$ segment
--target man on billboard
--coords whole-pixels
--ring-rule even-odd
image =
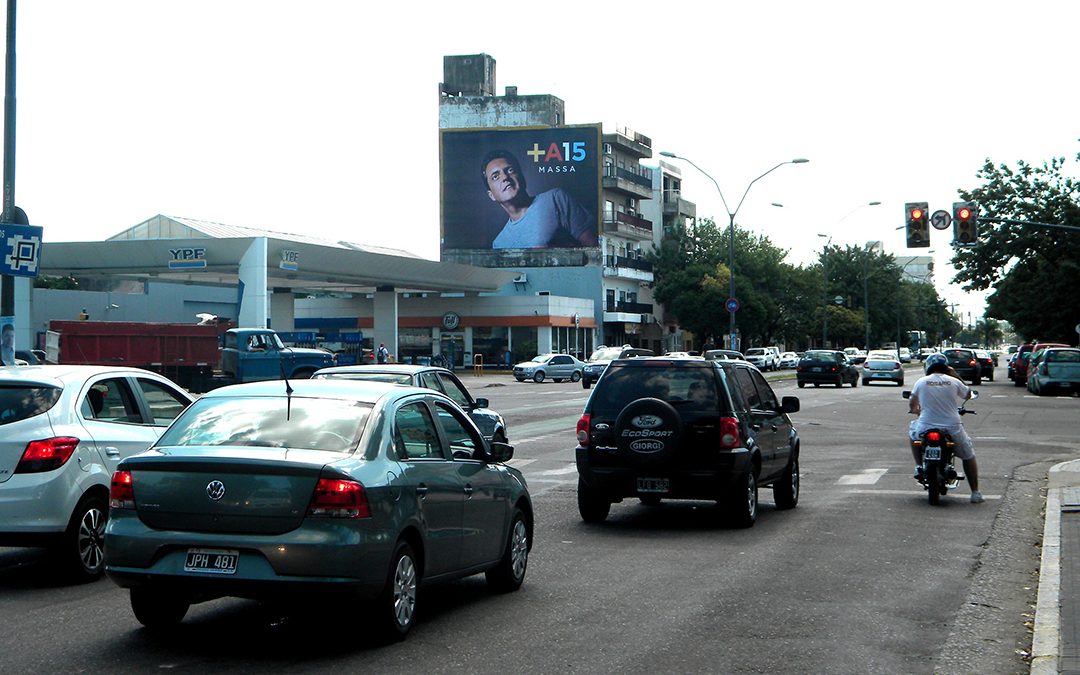
[[[509,151],[495,150],[484,157],[481,168],[488,197],[506,212],[508,220],[492,243],[492,248],[548,248],[585,246],[598,247],[595,220],[565,189],[558,187],[540,193],[534,196],[528,193],[525,177],[518,159]]]

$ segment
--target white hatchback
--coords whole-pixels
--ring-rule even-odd
[[[168,378],[140,369],[99,366],[44,365],[0,367],[0,546],[50,547],[58,563],[77,580],[97,579],[103,572],[103,539],[112,473],[120,460],[150,447],[177,415],[195,399]]]

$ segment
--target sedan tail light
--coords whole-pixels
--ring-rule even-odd
[[[135,509],[135,505],[132,474],[128,471],[124,470],[115,471],[111,481],[110,492],[110,507],[114,509]]]
[[[584,447],[588,447],[590,443],[590,439],[589,432],[591,417],[590,413],[584,413],[576,424],[576,434],[578,443]]]
[[[51,471],[64,465],[72,455],[80,440],[73,437],[56,437],[47,439],[32,441],[28,443],[14,473],[34,473]]]
[[[355,481],[320,478],[316,486],[308,510],[308,516],[343,518],[365,518],[370,517],[370,509],[363,485]]]
[[[742,441],[740,431],[740,425],[737,418],[729,417],[724,417],[720,419],[720,438],[721,448],[726,449],[732,449],[741,447]]]

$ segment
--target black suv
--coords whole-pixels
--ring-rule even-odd
[[[611,504],[633,496],[650,505],[665,499],[715,500],[724,507],[733,526],[752,527],[757,517],[758,486],[772,486],[777,509],[795,508],[799,494],[799,438],[787,414],[799,411],[799,398],[785,396],[781,402],[758,370],[749,363],[733,360],[712,361],[650,357],[613,360],[594,390],[577,425],[578,506],[585,522],[601,522],[608,516]]]
[[[854,365],[849,362],[844,352],[828,350],[814,350],[806,352],[799,362],[796,369],[797,386],[802,389],[807,383],[818,387],[822,384],[830,384],[840,388],[845,383],[850,383],[852,387],[857,387],[860,377],[860,372]]]
[[[642,348],[634,348],[627,344],[620,347],[599,346],[592,354],[583,369],[581,380],[583,388],[587,389],[598,380],[612,360],[626,358],[646,356],[654,356],[654,351]]]
[[[946,358],[949,366],[955,370],[961,380],[965,380],[976,386],[981,384],[981,369],[980,364],[973,350],[967,349],[946,349],[941,352]]]

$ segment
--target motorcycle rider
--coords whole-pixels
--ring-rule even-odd
[[[936,428],[947,432],[955,441],[954,456],[962,460],[965,474],[971,489],[971,503],[982,503],[984,499],[978,488],[978,469],[971,439],[963,427],[957,407],[972,396],[971,389],[959,379],[955,370],[948,365],[947,358],[942,354],[936,353],[929,356],[926,361],[926,374],[915,383],[909,399],[909,412],[918,415],[918,419],[912,421],[909,428],[912,452],[916,463],[916,479],[920,478],[922,467],[922,448],[913,444],[927,429]]]

